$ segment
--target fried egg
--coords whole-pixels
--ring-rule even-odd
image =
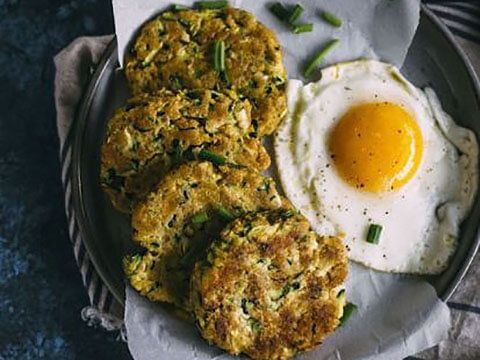
[[[478,166],[478,145],[474,134],[469,130],[458,126],[444,110],[432,89],[421,90],[412,85],[393,65],[371,60],[360,60],[334,65],[322,70],[322,80],[305,85],[299,80],[290,80],[288,86],[288,113],[275,136],[275,153],[278,170],[284,191],[292,202],[309,220],[316,231],[322,234],[343,235],[351,259],[377,270],[404,273],[434,274],[444,270],[457,246],[460,224],[470,209],[477,190]],[[369,229],[373,224],[382,226],[377,243],[367,241]]]

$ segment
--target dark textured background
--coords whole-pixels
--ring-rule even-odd
[[[89,327],[80,319],[80,310],[88,303],[67,234],[61,186],[53,93],[54,68],[52,57],[77,36],[113,33],[113,22],[110,0],[0,0],[0,359],[130,359],[126,345],[116,340],[116,335]]]

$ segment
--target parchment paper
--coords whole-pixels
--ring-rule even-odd
[[[358,305],[358,310],[348,322],[315,351],[300,355],[300,359],[400,359],[436,344],[446,337],[450,324],[450,314],[447,306],[439,300],[432,286],[418,278],[380,273],[352,263],[346,287],[348,300]],[[362,57],[377,58],[401,66],[418,24],[419,16],[419,0],[413,0],[309,0],[283,1],[283,3],[301,3],[306,10],[302,22],[314,22],[314,32],[300,35],[293,34],[267,10],[265,1],[231,1],[232,5],[251,11],[266,25],[275,30],[284,50],[284,61],[290,78],[301,78],[300,73],[304,61],[332,37],[340,38],[340,46],[330,53],[322,66],[337,62],[353,60]],[[193,325],[178,319],[161,305],[152,303],[127,286],[125,320],[129,349],[136,360],[227,359],[231,357],[203,341]],[[170,2],[159,0],[113,0],[117,40],[119,45],[119,58],[123,59],[125,48],[140,25],[147,19],[169,6]],[[339,30],[321,21],[318,14],[323,10],[334,12],[345,22]],[[187,1],[175,1],[179,4],[192,5]]]
[[[314,22],[314,32],[295,35],[267,10],[267,5],[271,1],[253,0],[230,0],[230,4],[252,12],[264,24],[275,31],[284,49],[284,63],[290,78],[300,78],[301,66],[307,58],[320,49],[326,41],[334,37],[341,39],[340,45],[328,55],[323,65],[344,61],[350,61],[361,57],[378,58],[396,65],[400,67],[403,62],[419,21],[419,0],[286,0],[281,3],[288,4],[300,3],[305,9],[302,22]],[[168,7],[173,3],[165,0],[112,0],[119,56],[122,65],[126,48],[143,22]],[[341,28],[336,28],[323,21],[319,15],[325,10],[338,14],[344,22]],[[192,1],[173,1],[178,4],[192,5]]]

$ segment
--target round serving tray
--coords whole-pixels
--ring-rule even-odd
[[[129,243],[131,229],[128,217],[114,210],[99,185],[99,155],[106,122],[114,109],[122,105],[128,96],[128,91],[122,71],[118,71],[117,46],[114,39],[107,48],[90,81],[80,105],[74,128],[74,134],[72,164],[72,199],[80,234],[92,261],[99,275],[118,301],[124,304],[124,280],[121,268],[121,259]],[[444,107],[459,124],[473,130],[480,140],[480,89],[479,82],[468,59],[456,43],[452,35],[436,16],[423,6],[419,26],[401,72],[418,87],[432,86],[439,96]],[[462,224],[459,246],[446,271],[439,275],[425,278],[435,287],[439,296],[446,301],[453,293],[468,269],[479,246],[480,203],[478,195],[469,217]]]

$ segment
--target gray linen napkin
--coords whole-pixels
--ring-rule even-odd
[[[56,69],[55,84],[55,102],[57,113],[57,126],[60,143],[60,159],[62,167],[62,180],[65,196],[65,207],[68,223],[69,234],[72,244],[75,258],[81,274],[83,282],[89,297],[90,305],[83,309],[81,315],[86,322],[92,325],[98,324],[108,330],[123,330],[123,308],[114,298],[106,286],[101,280],[92,262],[79,233],[76,221],[75,214],[71,199],[71,134],[76,113],[84,88],[106,48],[113,38],[113,35],[100,37],[86,37],[78,38],[56,56],[54,60]],[[121,331],[122,338],[124,333]]]
[[[122,330],[123,320],[123,309],[115,300],[101,280],[91,262],[76,227],[74,210],[71,205],[70,196],[71,191],[69,173],[71,152],[69,135],[83,90],[96,64],[113,36],[79,38],[58,54],[55,58],[56,71],[55,88],[55,101],[57,109],[57,124],[61,147],[60,152],[62,164],[62,180],[64,187],[67,218],[69,222],[69,232],[75,255],[91,304],[82,310],[82,317],[90,324],[98,324],[108,330]],[[478,254],[470,270],[448,304],[452,310],[453,325],[448,339],[437,346],[409,359],[480,359],[480,254]],[[480,45],[458,38],[458,40],[476,67],[478,74],[480,74]]]

